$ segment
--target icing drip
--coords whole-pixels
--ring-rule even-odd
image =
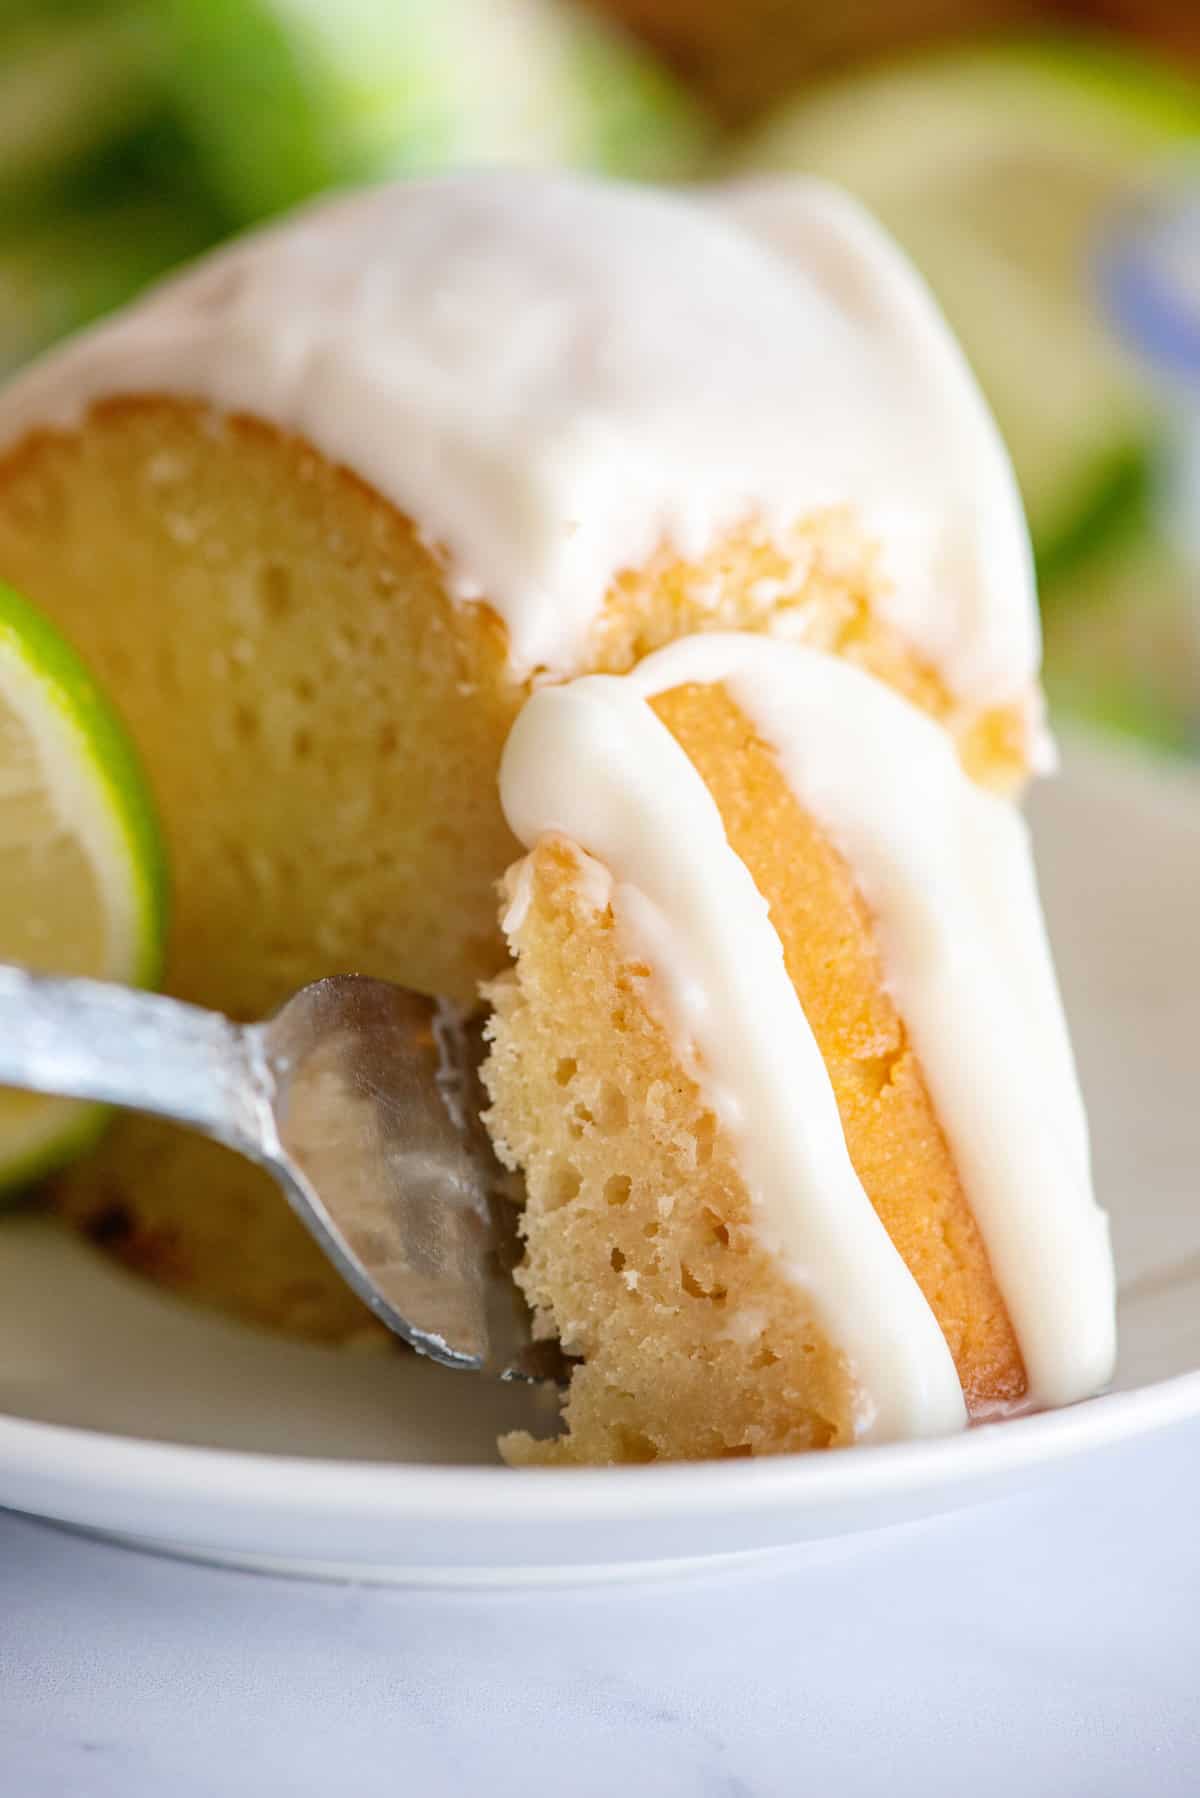
[[[670,543],[682,556],[701,556],[724,530],[753,520],[784,545],[797,522],[821,507],[850,505],[879,547],[889,584],[879,603],[970,702],[1020,702],[1029,696],[1039,652],[1029,548],[1011,469],[976,387],[929,296],[891,243],[850,200],[817,183],[772,178],[683,193],[508,171],[405,183],[327,201],[211,257],[17,379],[0,402],[0,447],[37,428],[75,426],[91,402],[116,395],[171,394],[266,419],[353,470],[406,513],[445,557],[448,584],[459,601],[486,599],[506,623],[515,673],[572,673],[582,667],[588,633],[616,576]]]
[[[502,765],[501,795],[510,824],[527,847],[547,832],[563,833],[611,870],[615,913],[655,969],[658,992],[683,1057],[738,1140],[742,1170],[757,1207],[763,1239],[810,1297],[832,1340],[845,1350],[868,1401],[870,1439],[938,1433],[963,1423],[962,1397],[948,1352],[927,1305],[871,1207],[850,1164],[829,1078],[784,966],[782,947],[748,871],[729,846],[712,795],[647,700],[686,683],[721,683],[773,750],[790,787],[848,861],[874,914],[888,984],[909,1029],[1020,1345],[1034,1403],[1062,1404],[1095,1391],[1112,1373],[1115,1294],[1107,1225],[1091,1194],[1086,1124],[1036,894],[1028,836],[1017,812],[966,778],[943,731],[887,688],[847,663],[801,647],[716,633],[687,639],[651,656],[627,677],[592,677],[534,695],[516,723]]]

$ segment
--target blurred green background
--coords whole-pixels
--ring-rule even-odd
[[[646,179],[687,179],[734,171],[802,168],[855,189],[903,240],[939,294],[993,403],[1017,464],[1039,559],[1051,700],[1063,711],[1155,745],[1200,750],[1200,494],[1188,492],[1189,469],[1200,470],[1200,364],[1164,380],[1111,323],[1099,273],[1103,248],[1144,193],[1169,180],[1200,196],[1200,4],[1195,0],[1082,0],[1052,8],[1024,0],[868,0],[820,10],[798,0],[621,0],[585,8],[553,0],[0,0],[0,374],[135,293],[140,286],[214,242],[337,184],[490,161],[572,165]],[[1200,313],[1200,224],[1179,263]]]

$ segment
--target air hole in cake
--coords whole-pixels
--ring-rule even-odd
[[[707,1288],[686,1263],[682,1263],[680,1269],[680,1283],[682,1288],[689,1296],[715,1303],[722,1303],[727,1298],[727,1289],[717,1282]]]
[[[278,621],[288,616],[293,610],[294,598],[292,581],[288,570],[276,563],[268,563],[261,570],[259,576],[259,591],[263,609],[268,618]]]
[[[628,1106],[624,1093],[618,1088],[612,1085],[607,1085],[602,1090],[598,1102],[596,1118],[598,1127],[603,1134],[617,1134],[626,1128],[628,1123]]]
[[[574,1107],[568,1123],[569,1132],[573,1138],[581,1138],[587,1128],[594,1125],[595,1121],[594,1113],[586,1104],[580,1103]]]
[[[620,1428],[617,1433],[621,1461],[643,1464],[654,1462],[659,1458],[657,1447],[649,1437],[640,1431],[628,1428]]]
[[[251,744],[258,739],[260,728],[260,717],[255,709],[245,704],[236,706],[233,715],[233,725],[235,734],[242,743]]]
[[[874,1057],[865,1057],[854,1062],[853,1068],[859,1082],[871,1098],[878,1099],[892,1082],[899,1057],[898,1053]]]
[[[632,1185],[630,1176],[623,1174],[616,1174],[609,1177],[605,1184],[604,1195],[606,1203],[611,1206],[620,1206],[627,1203],[631,1195]]]
[[[577,1198],[582,1182],[580,1171],[572,1164],[564,1162],[556,1165],[550,1174],[545,1202],[548,1209],[555,1210]]]
[[[610,1258],[610,1263],[613,1271],[619,1273],[624,1270],[626,1263],[626,1257],[620,1248],[614,1246],[611,1251]]]
[[[703,1216],[712,1240],[722,1247],[728,1247],[730,1243],[730,1234],[728,1228],[722,1219],[710,1209],[705,1208]]]
[[[555,1078],[558,1085],[564,1087],[568,1085],[576,1075],[578,1067],[577,1061],[570,1057],[565,1057],[558,1060],[555,1070]]]

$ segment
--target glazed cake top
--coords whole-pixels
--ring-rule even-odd
[[[0,447],[37,428],[76,426],[94,400],[121,395],[187,395],[297,432],[405,511],[443,555],[455,599],[485,599],[506,622],[516,672],[577,672],[590,626],[615,576],[667,544],[686,557],[700,555],[724,529],[754,519],[775,537],[818,508],[849,505],[881,550],[887,612],[959,696],[973,702],[1019,701],[1030,692],[1040,656],[1031,557],[1012,469],[987,409],[929,294],[893,245],[853,202],[817,182],[776,178],[678,192],[562,176],[494,171],[400,184],[331,199],[215,254],[25,372],[0,400]]]

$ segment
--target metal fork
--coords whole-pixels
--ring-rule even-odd
[[[516,1209],[500,1191],[503,1178],[479,1118],[478,1031],[451,1005],[378,980],[355,976],[330,977],[299,990],[268,1022],[246,1025],[171,998],[88,980],[46,976],[0,965],[0,1084],[159,1115],[208,1135],[266,1168],[331,1262],[383,1323],[423,1354],[448,1366],[511,1378],[553,1377],[557,1369],[546,1344],[530,1342],[529,1315],[512,1280]]]

